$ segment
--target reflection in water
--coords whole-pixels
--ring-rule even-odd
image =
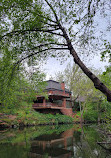
[[[52,135],[46,134],[45,134],[41,136],[35,138],[31,143],[31,156],[33,156],[33,153],[37,155],[44,155],[44,152],[46,156],[47,155],[51,157],[55,157],[68,158],[73,156],[73,134],[74,128],[73,128],[71,129],[70,129],[66,131],[59,134],[55,133],[50,134]]]
[[[101,141],[100,133],[97,132],[96,127],[97,126],[84,126],[82,129],[80,125],[69,125],[62,125],[60,126],[40,126],[30,128],[26,128],[21,130],[17,130],[11,129],[12,130],[2,131],[0,133],[0,158],[111,158],[111,153],[105,150],[95,142],[100,141]]]

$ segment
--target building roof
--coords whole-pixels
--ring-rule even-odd
[[[53,80],[49,80],[45,82],[47,82],[46,90],[52,90],[50,89],[55,90],[63,91],[63,89],[61,87],[61,83]],[[72,93],[67,89],[65,88],[65,92]]]

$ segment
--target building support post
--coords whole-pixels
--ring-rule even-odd
[[[67,99],[63,98],[62,105],[65,109],[66,107],[66,100]]]
[[[46,101],[44,97],[43,99],[43,107],[47,106],[46,105]]]

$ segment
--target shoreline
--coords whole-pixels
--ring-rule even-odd
[[[19,128],[24,127],[39,126],[51,125],[66,124],[72,124],[78,122],[79,123],[78,121],[75,122],[74,119],[68,116],[57,114],[58,115],[46,114],[37,114],[39,113],[35,114],[38,116],[33,116],[33,114],[29,117],[28,115],[24,117],[25,116],[21,116],[21,117],[16,114],[12,115],[13,114],[8,114],[0,113],[0,129],[3,128]]]

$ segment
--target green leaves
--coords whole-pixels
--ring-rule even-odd
[[[18,66],[14,68],[14,61],[12,57],[12,52],[5,48],[3,51],[4,56],[0,58],[0,102],[3,107],[6,108],[10,109],[10,111],[12,111],[21,107],[22,106],[24,106],[24,101],[26,104],[31,103],[32,103],[36,96],[38,90],[38,93],[42,93],[45,86],[44,82],[42,85],[42,83],[46,75],[39,70],[38,72],[35,68],[32,72],[34,73],[32,74],[28,73],[28,75],[26,72],[23,66],[24,65],[19,65],[19,69]],[[33,69],[32,65],[31,66]],[[39,87],[41,88],[38,88]]]
[[[107,66],[109,67],[106,67],[106,71],[104,72],[103,73],[101,76],[102,81],[111,89],[111,66]]]
[[[47,17],[43,12],[41,6],[41,4],[36,0],[35,1],[29,0],[21,1],[23,0],[2,0],[0,3],[0,13],[1,17],[0,22],[0,46],[1,44],[0,51],[1,54],[0,59],[0,103],[5,106],[12,108],[13,108],[21,106],[23,101],[30,102],[32,102],[36,95],[35,89],[38,93],[42,93],[44,87],[42,83],[42,82],[45,77],[44,73],[37,71],[38,67],[38,63],[41,57],[35,56],[29,54],[34,54],[34,52],[39,52],[40,48],[40,47],[37,46],[42,43],[42,44],[47,40],[52,40],[52,37],[47,36],[44,32],[41,36],[41,32],[36,31],[36,29],[42,30],[44,26],[44,22],[46,25],[47,19],[48,18],[44,18],[44,14]],[[40,86],[42,88],[37,88]],[[42,56],[42,53],[39,55]],[[21,62],[24,61],[25,63]],[[30,70],[30,72],[27,71]]]
[[[41,31],[44,27],[47,31],[47,21],[48,15],[43,12],[42,7],[42,6],[37,0],[35,1],[25,0],[27,1],[17,0],[13,1],[13,0],[8,1],[8,3],[6,0],[1,2],[1,8],[0,13],[2,18],[0,19],[1,25],[0,24],[1,29],[0,30],[1,36],[0,41],[1,47],[1,51],[6,46],[11,53],[12,53],[13,59],[17,61],[19,59],[32,53],[32,51],[34,52],[39,51],[39,49],[38,45],[42,44],[47,41],[52,41],[52,36],[50,36],[44,32],[41,35]],[[26,51],[28,52],[23,52]]]
[[[111,61],[111,46],[110,42],[109,42],[105,40],[104,41],[104,51],[101,52],[101,57],[102,61],[106,59],[104,58],[108,58],[110,63]]]
[[[75,20],[74,23],[77,24],[81,21],[79,20]]]

